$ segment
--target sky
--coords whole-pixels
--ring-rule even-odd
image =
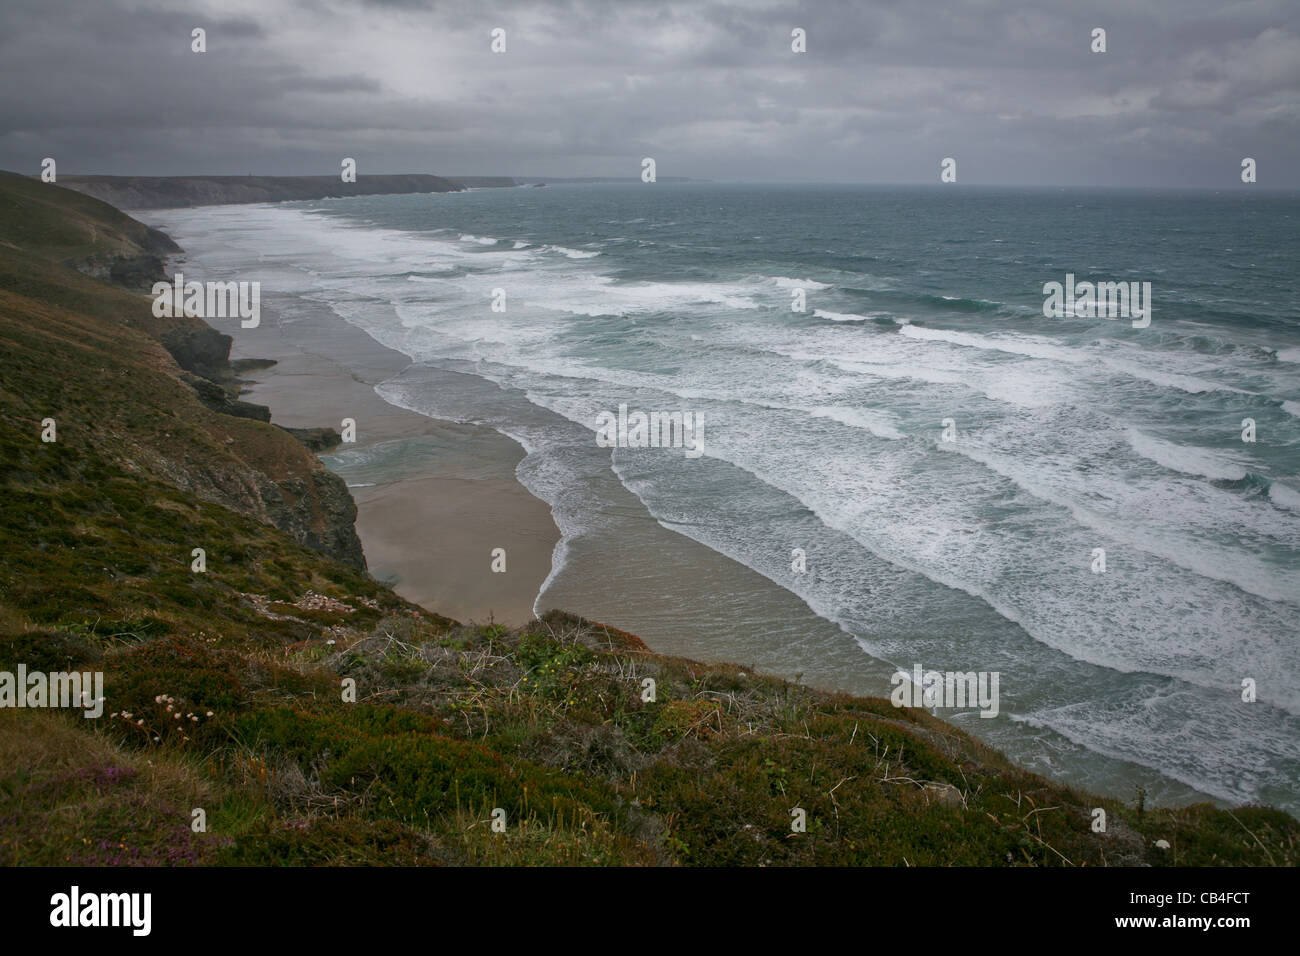
[[[5,0],[0,5],[0,168],[35,174],[49,156],[63,175],[338,174],[344,157],[356,159],[358,173],[542,176],[640,176],[643,157],[655,158],[657,175],[736,181],[938,183],[943,159],[955,159],[958,184],[1240,188],[1242,158],[1255,159],[1259,188],[1300,189],[1300,2],[1197,0],[955,0],[829,0],[825,2],[644,2],[637,0]],[[192,51],[193,29],[206,30],[206,53]],[[1092,52],[1094,28],[1105,29],[1106,52]],[[792,51],[794,29],[806,31],[806,53]],[[505,52],[492,52],[492,30],[504,29]]]

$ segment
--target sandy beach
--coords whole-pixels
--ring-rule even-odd
[[[535,597],[550,571],[552,551],[559,537],[548,507],[517,482],[513,472],[524,452],[515,442],[489,429],[437,420],[389,405],[374,393],[373,386],[405,368],[410,360],[348,325],[327,310],[282,322],[272,307],[257,329],[235,329],[231,359],[273,359],[277,364],[245,373],[249,386],[243,398],[270,407],[274,423],[289,427],[332,427],[339,431],[344,417],[356,421],[356,440],[320,456],[347,481],[358,508],[357,528],[372,576],[391,584],[400,595],[428,609],[463,622],[519,624],[532,618]],[[505,550],[505,572],[493,571],[493,551]]]

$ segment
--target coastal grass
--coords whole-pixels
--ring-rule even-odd
[[[98,255],[124,254],[132,257],[151,245],[175,248],[166,237],[114,208],[87,196],[62,188],[41,188],[48,185],[16,173],[0,170],[0,242],[52,260],[61,261],[83,259]]]
[[[109,707],[127,707],[131,718],[25,711],[4,713],[0,796],[7,863],[114,862],[118,863],[536,865],[1295,865],[1298,824],[1285,813],[1260,807],[1145,809],[1083,794],[1015,768],[993,751],[921,710],[895,709],[886,701],[822,693],[736,668],[653,655],[632,638],[558,611],[517,630],[436,622],[407,607],[368,627],[335,629],[331,641],[273,638],[254,651],[240,642],[174,635],[107,650],[98,663],[110,677]],[[168,733],[154,696],[213,717]],[[55,631],[65,636],[56,653],[94,654],[84,633]],[[207,813],[207,832],[190,833],[190,812],[199,806]],[[345,702],[339,688],[348,676],[357,683],[356,703]],[[1107,832],[1092,832],[1092,811],[1107,811]],[[791,830],[793,809],[806,811],[806,831]],[[643,700],[642,680],[656,679],[655,700]]]

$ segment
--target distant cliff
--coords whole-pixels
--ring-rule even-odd
[[[355,183],[345,183],[337,176],[194,176],[169,177],[59,176],[58,185],[95,197],[121,209],[149,209],[237,203],[251,203],[317,199],[359,195],[443,192],[459,191],[466,187],[457,182],[433,175],[410,174],[406,175],[362,175]]]
[[[507,188],[520,185],[514,178],[505,176],[454,176],[450,179],[460,185],[469,188]]]

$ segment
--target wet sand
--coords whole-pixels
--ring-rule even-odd
[[[270,302],[259,328],[235,330],[231,359],[273,359],[277,365],[244,373],[250,384],[243,398],[270,407],[274,422],[288,427],[332,427],[340,431],[344,417],[356,422],[356,440],[319,456],[347,481],[358,508],[357,530],[372,574],[418,605],[462,622],[520,624],[532,618],[535,597],[550,571],[552,553],[559,536],[548,507],[519,483],[513,472],[524,453],[518,444],[490,429],[437,420],[387,404],[372,389],[410,364],[408,358],[379,344],[323,307],[306,315],[278,315]],[[505,572],[493,572],[493,550],[505,549]]]

